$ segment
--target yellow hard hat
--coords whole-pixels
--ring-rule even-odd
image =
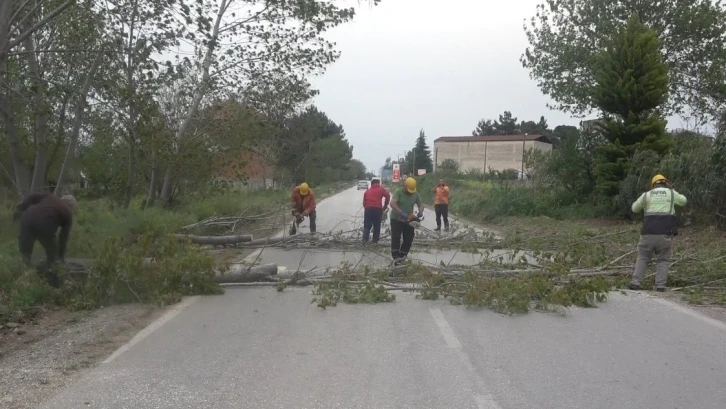
[[[651,188],[655,186],[655,184],[661,181],[667,181],[667,179],[663,176],[664,175],[658,174],[652,178],[651,183]]]
[[[303,183],[299,185],[299,191],[302,196],[304,196],[308,194],[309,192],[309,187],[307,183]]]
[[[406,178],[404,184],[406,188],[409,193],[415,193],[417,190],[417,183],[415,179],[411,177],[407,177],[409,178]]]

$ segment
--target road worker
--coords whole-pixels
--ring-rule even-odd
[[[441,220],[443,216],[445,232],[449,230],[448,212],[449,202],[449,186],[445,183],[444,179],[440,179],[438,184],[432,189],[434,193],[434,202],[437,228],[434,231],[441,231]]]
[[[298,224],[302,222],[305,216],[309,218],[310,226],[310,233],[316,233],[316,203],[314,191],[309,186],[307,183],[303,182],[298,186],[293,189],[291,196],[292,206],[293,208],[292,213],[296,220],[294,221]]]
[[[417,191],[417,183],[414,178],[408,177],[404,182],[404,186],[399,188],[394,193],[390,205],[392,209],[390,216],[391,240],[391,253],[395,263],[400,265],[405,260],[412,245],[414,237],[414,227],[410,225],[410,221],[418,221],[423,217],[424,207],[420,195]],[[418,213],[414,213],[414,206],[417,206]]]
[[[670,261],[673,237],[678,234],[678,223],[675,213],[675,206],[686,206],[687,198],[674,190],[663,175],[659,174],[652,178],[650,190],[642,194],[632,205],[632,212],[644,211],[644,218],[638,248],[638,256],[632,280],[628,287],[632,290],[640,290],[642,281],[649,261],[654,254],[656,262],[656,273],[655,282],[657,291],[664,292],[666,287],[667,275]]]
[[[46,259],[39,269],[50,285],[56,287],[60,286],[59,278],[52,268],[53,264],[58,260],[64,261],[67,244],[73,220],[73,214],[75,206],[75,199],[70,195],[66,195],[61,198],[51,193],[44,192],[31,194],[24,199],[17,207],[13,217],[14,221],[20,220],[20,231],[18,239],[19,251],[26,262],[30,263],[35,242],[39,240],[45,251]]]
[[[373,235],[372,242],[375,243],[379,242],[383,211],[388,208],[391,198],[390,193],[380,184],[380,180],[376,178],[371,180],[371,187],[365,192],[363,197],[364,217],[363,243],[369,242],[371,227],[373,230]],[[381,204],[384,199],[385,203]]]

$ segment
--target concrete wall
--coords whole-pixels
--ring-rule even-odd
[[[458,163],[462,172],[473,169],[477,169],[484,172],[490,169],[501,171],[508,169],[521,169],[523,154],[523,141],[489,141],[485,142],[434,142],[435,169],[446,159],[452,159]],[[547,151],[552,150],[552,144],[536,141],[525,141],[524,150],[532,148]]]

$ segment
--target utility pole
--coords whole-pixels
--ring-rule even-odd
[[[524,158],[525,148],[526,138],[528,134],[526,132],[523,136],[523,149],[521,161],[522,162],[521,167],[521,179],[524,180]]]

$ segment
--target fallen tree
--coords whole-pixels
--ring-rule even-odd
[[[180,240],[188,240],[195,244],[217,246],[235,245],[244,242],[252,242],[254,237],[250,234],[246,234],[223,236],[203,236],[179,234],[175,234],[174,237]]]
[[[260,282],[276,282],[280,280],[276,278],[278,272],[278,268],[277,264],[268,264],[257,266],[249,266],[240,264],[238,265],[234,265],[227,271],[217,274],[214,279],[217,283],[226,284]]]

